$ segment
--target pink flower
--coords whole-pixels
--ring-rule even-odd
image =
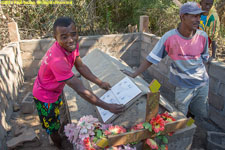
[[[144,123],[140,123],[136,125],[131,128],[131,131],[135,130],[139,130],[144,129],[143,124]]]
[[[161,114],[161,116],[165,122],[166,123],[174,121],[176,121],[176,119],[169,115],[168,112],[164,112],[166,113]]]
[[[168,145],[166,145],[165,150],[168,150]]]
[[[69,141],[75,144],[78,137],[78,136],[80,129],[80,128],[76,126],[76,125],[72,123],[73,124],[67,124],[64,128],[65,135],[67,136]]]
[[[157,133],[164,130],[165,122],[160,116],[159,113],[157,116],[150,121],[151,126],[152,124],[152,129],[153,129],[155,133]]]
[[[86,138],[83,140],[85,148],[85,150],[94,150],[96,149],[92,147],[89,137],[87,138]]]
[[[109,129],[104,132],[105,135],[112,135],[110,134],[114,135],[122,133],[125,133],[126,131],[126,129],[121,126],[115,125],[116,126],[111,126],[108,128]]]
[[[149,138],[149,139],[146,140],[146,142],[150,147],[152,149],[158,149],[158,145],[157,144],[154,140]]]

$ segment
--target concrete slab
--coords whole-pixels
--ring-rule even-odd
[[[16,137],[15,137],[10,140],[6,142],[8,148],[11,149],[12,149],[18,146],[22,146],[24,144],[22,143],[29,142],[34,142],[38,141],[38,138],[34,130],[35,129],[30,128],[28,129],[27,129],[23,132],[24,133],[20,135]]]
[[[126,76],[119,70],[124,69],[133,70],[122,61],[108,55],[104,53],[99,50],[94,50],[82,59],[85,64],[89,67],[94,74],[102,80],[109,82],[112,86]],[[112,122],[113,124],[122,125],[128,128],[132,126],[145,120],[146,100],[146,95],[148,91],[148,83],[144,81],[141,77],[138,76],[134,79],[130,79],[143,91],[142,96],[137,99],[127,110],[116,119]],[[97,118],[98,116],[94,106],[83,99],[67,85],[64,90],[66,100],[67,100],[70,116],[71,122],[76,123],[82,116],[87,115],[91,115]],[[179,131],[175,139],[171,143],[175,142],[174,145],[180,144],[175,150],[188,149],[192,143],[192,139],[196,126],[191,127],[193,128],[185,128],[185,130]],[[178,112],[176,108],[169,104],[166,99],[161,96],[160,98],[161,104],[160,111],[163,112],[165,111],[165,108],[169,111],[174,111],[171,113],[176,119],[180,119],[186,117],[182,113]],[[81,79],[85,86],[99,97],[103,95],[105,91],[101,89],[96,85],[86,80],[85,78],[81,77]],[[182,136],[184,132],[186,137]],[[166,108],[162,107],[163,104]]]

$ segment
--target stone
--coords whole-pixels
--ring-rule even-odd
[[[27,142],[29,142],[25,145],[32,145],[32,142],[36,143],[35,142],[40,144],[38,137],[35,132],[34,129],[30,128],[28,129],[27,129],[20,135],[11,139],[6,142],[7,146],[9,149],[13,149],[19,146],[21,146]]]
[[[24,114],[28,114],[33,113],[35,106],[34,107],[34,102],[33,97],[31,92],[28,92],[22,101],[21,106],[21,112]]]
[[[23,126],[17,125],[14,130],[14,136],[17,136],[21,134],[27,130],[27,126]]]
[[[209,104],[216,108],[217,109],[221,111],[225,108],[224,107],[225,97],[223,97],[210,91],[209,92],[209,97],[208,95],[209,99],[208,97]]]
[[[9,38],[11,42],[16,42],[20,41],[20,36],[17,23],[15,22],[12,22],[8,23],[8,26]]]
[[[15,102],[13,105],[13,111],[16,112],[20,110],[20,108],[19,104]]]
[[[224,130],[225,130],[225,124],[224,119],[225,121],[225,116],[223,111],[219,111],[214,108],[215,107],[209,106],[209,118],[221,128]]]
[[[140,23],[138,24],[140,24],[139,28],[139,32],[149,32],[148,26],[149,24],[149,16],[143,15],[145,16],[140,16]]]
[[[225,133],[220,132],[208,131],[207,134],[207,142],[208,140],[207,146],[207,150],[225,150]]]

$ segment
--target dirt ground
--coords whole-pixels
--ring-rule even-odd
[[[25,115],[20,112],[21,111],[15,112],[14,111],[10,121],[12,125],[12,129],[9,133],[7,137],[8,140],[14,137],[14,129],[19,126],[25,126],[33,128],[38,136],[40,141],[40,145],[34,144],[31,146],[21,146],[15,149],[18,150],[56,150],[58,149],[54,146],[49,144],[48,136],[47,134],[41,127],[37,113],[36,109],[32,114],[27,114]],[[205,150],[206,148],[206,130],[202,128],[200,123],[196,121],[197,128],[195,133],[191,150]],[[26,81],[21,89],[19,93],[18,104],[20,104],[22,100],[28,92],[32,92],[32,88],[33,80],[29,81]],[[69,141],[64,137],[63,140],[63,145],[66,150],[72,150],[73,148]]]
[[[7,139],[10,139],[15,136],[14,135],[15,128],[17,128],[23,126],[30,127],[34,129],[40,141],[41,142],[37,144],[35,143],[32,145],[33,144],[29,144],[29,146],[21,146],[16,148],[16,150],[59,150],[54,146],[49,143],[49,141],[48,136],[45,130],[43,130],[39,121],[39,118],[35,107],[35,111],[31,114],[23,114],[19,111],[15,112],[14,111],[10,120],[10,121],[12,125],[12,129],[9,133],[7,137]],[[33,80],[29,82],[25,82],[23,86],[20,90],[18,97],[18,104],[21,104],[21,102],[28,92],[32,92],[32,90]],[[72,150],[73,148],[72,144],[65,138],[67,137],[63,137],[63,141],[62,143],[65,150]]]

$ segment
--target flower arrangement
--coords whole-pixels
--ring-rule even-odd
[[[116,125],[114,126],[111,124],[103,124],[98,121],[98,119],[90,115],[88,116],[81,117],[76,126],[73,122],[72,124],[66,124],[64,132],[70,142],[76,145],[77,149],[84,150],[95,150],[99,149],[110,150],[135,150],[137,149],[133,146],[138,142],[128,144],[126,145],[122,145],[114,147],[108,147],[107,145],[101,146],[99,148],[98,142],[102,140],[107,140],[107,136],[110,135],[115,135],[123,133],[126,133],[128,130],[121,126]],[[167,144],[168,140],[165,135],[161,135],[162,131],[164,131],[164,127],[166,123],[171,122],[176,120],[172,117],[167,113],[167,112],[160,115],[159,114],[154,118],[147,122],[140,123],[132,127],[129,131],[133,131],[137,130],[148,129],[151,133],[152,134],[156,134],[156,138],[149,138],[145,141],[148,146],[152,149],[163,150],[167,150],[168,148]],[[167,134],[172,136],[172,133]],[[157,144],[157,143],[161,143],[162,144]]]

